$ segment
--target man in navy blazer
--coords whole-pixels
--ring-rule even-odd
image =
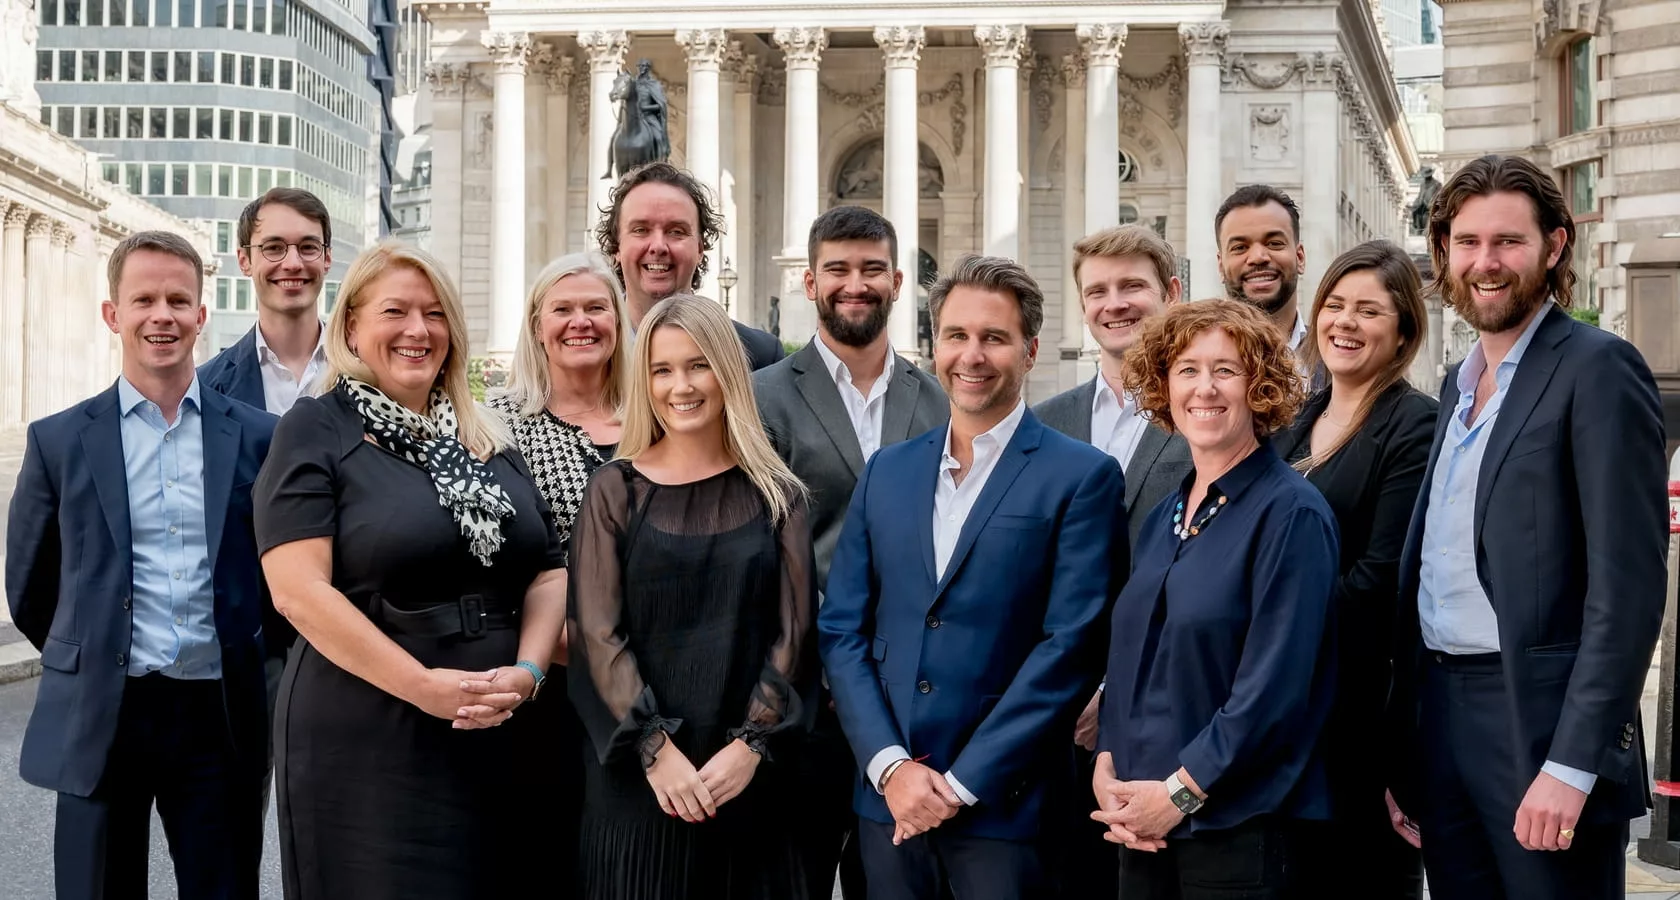
[[[191,351],[204,321],[201,260],[187,241],[164,232],[140,232],[119,243],[110,259],[110,294],[102,315],[123,346],[122,375],[112,389],[32,424],[8,519],[5,582],[10,610],[19,629],[41,652],[42,675],[19,761],[23,780],[58,792],[54,858],[58,900],[147,896],[150,816],[154,802],[166,830],[182,900],[257,897],[262,834],[261,784],[267,736],[262,615],[266,602],[252,528],[251,488],[271,438],[274,417],[205,388],[196,380]]]
[[[1651,372],[1635,348],[1610,333],[1575,321],[1561,308],[1571,302],[1574,229],[1567,201],[1545,170],[1522,158],[1490,156],[1469,163],[1441,190],[1431,211],[1429,238],[1442,297],[1481,333],[1477,343],[1443,385],[1435,445],[1401,559],[1401,628],[1391,705],[1401,753],[1392,783],[1397,831],[1422,846],[1431,895],[1439,900],[1622,897],[1629,820],[1644,814],[1649,791],[1637,709],[1666,603],[1665,445],[1659,396]]]
[[[951,399],[951,425],[878,451],[859,480],[834,557],[818,622],[822,655],[841,723],[863,776],[855,791],[863,861],[872,900],[930,900],[949,890],[960,899],[1040,897],[1048,885],[1037,842],[1047,789],[1074,775],[1068,731],[1099,676],[1101,636],[1110,603],[1128,567],[1123,475],[1117,462],[1102,451],[1046,428],[1025,407],[1020,389],[1035,359],[1043,296],[1027,272],[1009,259],[966,257],[930,293],[937,375]]]

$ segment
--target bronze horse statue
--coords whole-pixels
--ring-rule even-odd
[[[670,153],[668,130],[668,105],[663,87],[652,74],[650,61],[641,60],[638,67],[638,74],[622,73],[616,78],[609,96],[618,107],[618,123],[611,140],[607,172],[601,178],[608,179],[621,176],[640,165],[668,158]]]

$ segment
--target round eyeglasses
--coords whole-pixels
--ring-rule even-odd
[[[326,249],[325,245],[317,241],[310,240],[294,243],[275,240],[256,245],[245,245],[245,249],[258,252],[270,262],[279,262],[284,260],[292,248],[296,248],[300,259],[304,261],[313,261],[321,258]]]

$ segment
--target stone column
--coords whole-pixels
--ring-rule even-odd
[[[549,231],[545,257],[553,259],[568,252],[570,247],[569,218],[571,88],[575,71],[573,58],[568,55],[555,58],[543,74],[548,91],[546,98],[546,133],[543,138],[547,148],[548,169],[544,202],[548,212]],[[593,224],[593,217],[585,215],[585,233]]]
[[[759,244],[755,237],[756,222],[756,180],[754,142],[755,115],[760,75],[760,58],[752,54],[744,54],[740,61],[735,84],[732,151],[734,230],[734,250],[732,257],[738,278],[737,286],[732,292],[734,317],[755,327],[763,326],[768,299],[759,295],[755,279],[754,250]],[[747,248],[747,254],[739,252],[742,247]]]
[[[49,275],[50,295],[54,301],[48,314],[46,332],[36,331],[36,339],[45,338],[47,358],[44,373],[37,369],[38,373],[45,375],[42,395],[48,411],[56,411],[69,405],[70,340],[76,320],[82,313],[83,298],[77,284],[77,272],[70,264],[70,249],[74,237],[68,224],[56,221],[52,224],[49,254]]]
[[[46,384],[54,355],[47,339],[51,332],[52,313],[54,308],[53,275],[52,219],[38,214],[30,218],[26,226],[24,272],[26,291],[23,331],[34,338],[25,341],[23,416],[25,422],[33,421],[51,412],[46,395]]]
[[[918,57],[925,44],[925,30],[921,27],[876,27],[873,36],[885,55],[885,111],[883,213],[893,224],[898,238],[897,266],[905,278],[889,320],[889,339],[896,352],[915,360],[919,354],[916,329],[917,319],[920,167],[919,162],[918,106]]]
[[[1342,148],[1328,141],[1316,140],[1309,136],[1339,133],[1341,115],[1334,68],[1315,70],[1305,81],[1302,102],[1302,135],[1307,136],[1302,142],[1303,183],[1300,204],[1302,234],[1298,236],[1304,245],[1305,261],[1297,292],[1298,316],[1308,315],[1322,273],[1336,255],[1341,233],[1341,219],[1339,211],[1339,187],[1331,178],[1314,176],[1339,170]],[[1356,167],[1356,185],[1368,183],[1369,165]],[[1349,189],[1350,200],[1361,195],[1364,191]],[[1363,148],[1357,144],[1351,149],[1362,154]],[[1363,236],[1355,233],[1354,240],[1364,240]]]
[[[588,54],[590,63],[590,111],[588,127],[589,152],[586,179],[588,186],[588,206],[584,221],[592,226],[609,203],[609,193],[615,181],[607,177],[612,136],[616,126],[616,110],[610,96],[614,82],[620,72],[629,42],[627,31],[582,31],[577,38],[580,48]]]
[[[676,31],[676,42],[684,48],[688,66],[688,82],[687,161],[689,169],[710,193],[715,208],[720,202],[721,142],[720,107],[720,66],[728,44],[726,32],[718,29],[685,29]],[[716,276],[721,267],[720,248],[715,246],[706,253],[707,263],[699,291],[703,295],[722,302],[717,289]]]
[[[1186,296],[1190,299],[1202,299],[1224,295],[1217,263],[1217,236],[1213,222],[1224,193],[1224,179],[1221,170],[1221,61],[1229,29],[1229,22],[1181,23],[1179,30],[1188,65],[1186,214],[1187,254],[1190,260],[1191,281]]]
[[[975,37],[986,57],[985,157],[982,239],[985,255],[1019,259],[1020,241],[1019,228],[1021,185],[1018,136],[1019,126],[1018,70],[1027,46],[1027,29],[1021,25],[988,25],[975,27]]]
[[[1118,66],[1128,30],[1125,24],[1081,24],[1075,30],[1086,66],[1085,195],[1084,233],[1089,234],[1118,224],[1119,156]]]
[[[738,214],[735,184],[737,172],[735,148],[735,103],[738,75],[744,55],[740,41],[729,41],[724,50],[718,78],[719,140],[718,212],[724,224],[717,251],[718,263],[712,270],[714,277],[722,274],[725,260],[738,271],[741,265],[737,230]],[[726,310],[734,317],[740,301],[738,280],[735,289],[730,290]],[[718,300],[724,301],[723,292],[719,289]]]
[[[29,208],[17,203],[12,203],[3,210],[3,233],[0,237],[0,429],[24,424],[24,395],[26,343],[25,298],[26,294],[25,231],[30,215]]]
[[[776,28],[772,40],[783,50],[786,60],[783,249],[776,261],[781,271],[781,332],[786,339],[803,342],[815,332],[815,305],[804,300],[803,274],[808,265],[807,247],[810,225],[819,213],[820,193],[818,165],[820,132],[818,115],[819,95],[818,70],[822,51],[828,46],[826,32],[820,28]]]
[[[486,32],[481,38],[495,65],[493,88],[494,159],[492,208],[488,354],[500,356],[510,355],[515,347],[525,284],[526,265],[524,231],[527,198],[525,194],[525,75],[533,47],[528,32]]]
[[[1083,374],[1090,369],[1086,356],[1095,351],[1095,344],[1084,324],[1082,302],[1072,272],[1072,245],[1087,233],[1086,222],[1087,194],[1086,188],[1087,72],[1084,53],[1072,53],[1062,56],[1060,80],[1064,88],[1064,121],[1062,186],[1063,204],[1063,261],[1062,272],[1065,286],[1063,308],[1059,382],[1070,385],[1081,383]]]

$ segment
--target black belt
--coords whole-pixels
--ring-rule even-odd
[[[1455,671],[1479,673],[1493,672],[1501,670],[1501,654],[1497,652],[1468,654],[1457,654],[1425,649],[1426,657],[1446,669]]]
[[[481,594],[468,594],[452,602],[414,610],[397,608],[380,595],[373,595],[379,606],[380,618],[387,632],[412,637],[444,637],[460,635],[470,639],[480,638],[492,631],[516,628],[519,623],[518,609],[506,607]]]

